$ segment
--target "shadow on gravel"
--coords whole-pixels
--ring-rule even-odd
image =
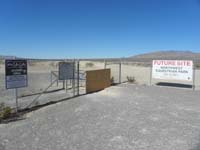
[[[155,85],[162,86],[169,86],[173,87],[186,88],[193,88],[193,86],[191,85],[186,84],[174,83],[158,82],[160,83],[158,83]]]
[[[32,108],[26,108],[19,110],[17,114],[16,113],[12,113],[10,117],[7,118],[9,119],[0,120],[0,124],[7,124],[12,122],[21,121],[19,120],[24,120],[27,118],[23,116],[25,115],[23,114],[26,114],[30,112],[35,111],[44,107],[58,103],[74,99],[75,98],[90,94],[92,94],[100,91],[97,91],[95,92],[82,94],[66,98],[55,101],[51,101],[47,103],[31,107]],[[56,90],[52,91],[55,92],[55,91]],[[114,84],[117,85],[119,84]],[[59,88],[58,90],[60,90]],[[51,90],[50,92],[52,92]]]
[[[13,118],[9,118],[1,121],[0,124],[6,124],[18,121],[25,120],[26,118],[21,115],[20,115],[17,117]],[[0,148],[0,150],[1,150],[1,149]]]
[[[5,150],[5,146],[1,143],[0,144],[0,150]]]
[[[188,150],[200,150],[200,141],[196,146]]]
[[[59,88],[61,89],[52,90],[43,92],[39,92],[32,94],[23,95],[19,96],[19,98],[26,97],[33,96],[41,94],[46,94],[56,92],[63,90],[63,88]]]
[[[19,110],[17,114],[16,113],[12,113],[10,117],[6,119],[2,120],[0,120],[0,124],[7,124],[12,122],[21,121],[19,120],[24,120],[27,118],[23,116],[25,115],[23,114],[26,114],[30,112],[35,111],[47,106],[52,105],[57,103],[66,101],[71,100],[77,97],[83,96],[84,95],[88,95],[86,94],[82,94],[80,95],[71,97],[58,100],[59,101],[51,101],[47,103],[31,107],[32,108],[27,108]]]

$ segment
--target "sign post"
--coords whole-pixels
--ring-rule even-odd
[[[149,79],[150,83],[149,83],[151,87],[152,83],[152,67],[151,65],[150,72],[150,81]]]
[[[60,80],[64,81],[62,82],[66,84],[66,85],[65,87],[67,92],[68,88],[68,80],[74,80],[75,63],[76,62],[60,62],[59,65],[59,80]]]
[[[195,73],[195,67],[193,70],[193,89],[195,92],[195,75],[196,71]]]
[[[25,60],[21,60],[16,59],[12,60],[5,60],[5,71],[6,89],[15,89],[15,93],[16,107],[16,112],[18,112],[18,88],[27,87],[28,83],[27,68],[27,61]]]

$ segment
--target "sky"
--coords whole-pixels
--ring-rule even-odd
[[[189,50],[195,52],[200,52],[200,0],[0,0],[0,55],[12,55],[20,57],[39,58],[91,58],[114,57],[126,57],[146,52],[165,50]]]

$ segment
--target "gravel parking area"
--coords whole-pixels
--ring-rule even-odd
[[[20,121],[14,122],[7,124],[0,124],[0,150],[200,150],[200,92],[189,89],[183,89],[170,87],[146,86],[140,86],[127,84],[120,85],[108,88],[100,92],[79,97],[42,108],[36,111],[26,114],[25,119]]]

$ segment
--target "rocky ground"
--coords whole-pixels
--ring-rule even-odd
[[[86,150],[170,150],[200,150],[200,92],[189,89],[185,89],[153,86],[140,86],[128,84],[121,85],[112,87],[100,92],[79,97],[42,108],[41,109],[27,114],[23,120],[6,124],[0,124],[0,150]]]

